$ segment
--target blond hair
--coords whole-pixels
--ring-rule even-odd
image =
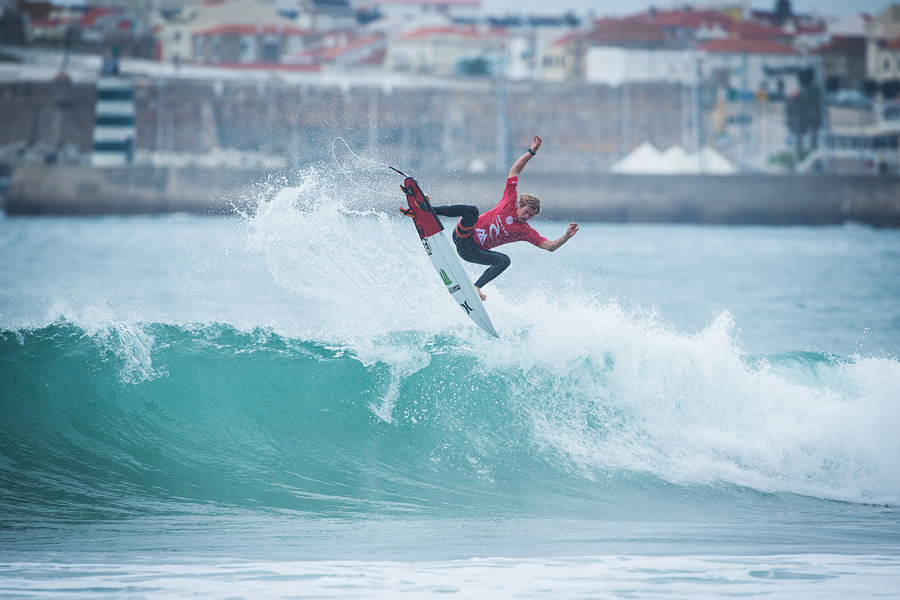
[[[539,214],[541,209],[540,205],[540,201],[537,196],[530,194],[526,193],[522,193],[519,197],[518,207],[522,207],[526,205],[530,206],[534,211],[535,215]]]

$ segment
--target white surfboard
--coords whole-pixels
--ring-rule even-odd
[[[427,253],[447,290],[469,318],[491,335],[499,337],[475,288],[464,268],[462,261],[458,255],[455,246],[448,237],[441,223],[433,213],[429,202],[415,180],[406,176],[403,187],[417,231]]]

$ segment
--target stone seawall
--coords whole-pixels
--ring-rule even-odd
[[[533,172],[522,177],[519,189],[539,195],[543,203],[543,219],[645,223],[753,224],[768,225],[822,225],[855,222],[881,227],[900,227],[900,177],[849,176],[753,175],[717,176],[554,175]],[[232,214],[237,210],[252,210],[258,196],[256,191],[269,180],[284,178],[280,173],[231,169],[162,169],[144,168],[102,169],[56,166],[29,166],[16,169],[4,208],[9,215],[71,215],[188,213],[209,214]],[[503,186],[503,174],[446,174],[416,175],[421,185],[437,202],[477,204],[484,211],[499,200]],[[403,196],[398,192],[397,201],[378,196],[373,198],[376,207],[394,211]]]
[[[48,215],[81,216],[116,214],[157,214],[181,212],[203,214],[234,214],[236,207],[242,209],[252,204],[248,197],[254,185],[266,180],[267,173],[260,171],[190,168],[168,168],[160,169],[149,167],[95,169],[90,167],[27,165],[15,170],[5,203],[5,210],[8,215]]]

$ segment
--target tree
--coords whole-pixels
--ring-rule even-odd
[[[806,152],[805,143],[806,136],[810,137],[810,148],[816,148],[818,144],[818,131],[822,124],[821,90],[814,80],[814,72],[812,77],[806,72],[800,71],[798,77],[801,87],[798,93],[787,100],[785,107],[786,125],[796,140],[795,149],[798,162]]]
[[[461,75],[478,76],[488,76],[491,72],[491,63],[486,57],[481,56],[477,57],[460,59],[457,64],[457,70]]]
[[[900,93],[900,80],[896,79],[881,81],[880,88],[882,95],[885,100],[891,100]]]
[[[774,12],[775,12],[775,18],[778,24],[782,25],[793,16],[791,3],[790,0],[776,0]]]
[[[878,91],[879,86],[877,81],[872,79],[865,79],[862,85],[862,91],[865,96],[869,98],[874,98]]]

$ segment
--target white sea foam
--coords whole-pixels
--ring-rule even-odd
[[[252,562],[231,560],[153,564],[77,564],[7,563],[0,593],[23,596],[38,593],[43,597],[89,598],[104,590],[104,595],[163,598],[265,597],[270,598],[447,598],[523,598],[550,597],[562,599],[606,597],[673,598],[803,598],[892,597],[900,580],[900,566],[896,557],[807,554],[763,556],[616,556],[544,558],[482,558],[437,562],[354,561]]]
[[[490,289],[490,311],[502,334],[499,341],[481,335],[452,307],[406,220],[358,210],[366,194],[316,170],[309,170],[298,187],[272,190],[250,222],[250,248],[265,252],[267,266],[277,281],[297,296],[298,303],[322,319],[327,334],[366,361],[386,363],[392,375],[386,389],[379,391],[372,410],[389,422],[402,379],[430,363],[420,350],[426,341],[448,333],[458,339],[458,352],[475,354],[485,370],[477,375],[507,386],[533,424],[534,439],[547,453],[559,455],[587,478],[601,471],[620,470],[648,473],[677,484],[732,484],[769,492],[789,492],[852,502],[900,503],[900,437],[892,430],[900,417],[895,391],[900,383],[900,363],[892,359],[851,358],[843,362],[814,354],[771,358],[774,364],[749,360],[741,348],[733,317],[724,312],[696,334],[676,330],[653,311],[626,311],[613,300],[597,300],[569,285],[565,298],[553,298],[544,290],[532,290],[511,300],[499,285]],[[526,268],[503,274],[513,287],[526,279]]]
[[[561,456],[587,477],[614,470],[648,473],[679,485],[728,483],[768,492],[789,492],[836,500],[895,504],[900,501],[900,437],[895,430],[900,414],[895,392],[900,381],[900,362],[885,358],[853,358],[842,360],[812,353],[753,360],[742,352],[729,314],[722,314],[699,333],[689,335],[672,329],[652,314],[629,314],[614,304],[590,304],[575,299],[565,304],[543,303],[535,297],[516,319],[521,325],[506,344],[481,348],[481,360],[495,372],[521,374],[512,380],[520,409],[531,418],[535,439],[547,452]]]
[[[440,286],[432,285],[435,279],[411,223],[377,212],[354,209],[365,202],[361,192],[351,193],[331,176],[313,169],[305,173],[299,187],[270,190],[271,196],[262,198],[257,213],[250,221],[249,249],[265,253],[267,267],[276,281],[297,296],[298,306],[325,319],[328,331],[337,338],[362,339],[398,331],[439,332],[448,321],[435,324],[435,316],[445,313],[435,309],[448,303]]]

